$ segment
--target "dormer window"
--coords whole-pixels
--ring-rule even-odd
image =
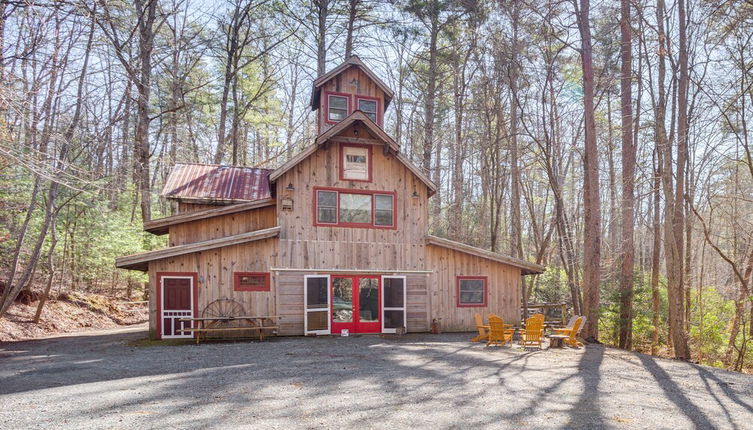
[[[349,108],[349,97],[345,95],[327,94],[327,118],[328,122],[336,123],[344,119],[348,116]]]
[[[357,109],[363,112],[367,116],[375,123],[379,124],[378,117],[378,100],[376,99],[361,97],[357,97]]]
[[[354,181],[371,181],[371,147],[366,145],[353,145],[343,144],[341,147],[341,172],[340,179]]]

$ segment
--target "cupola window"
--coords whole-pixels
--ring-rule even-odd
[[[338,122],[346,118],[348,114],[348,97],[344,96],[330,94],[328,97],[328,121],[334,122]]]
[[[377,106],[377,100],[373,99],[358,98],[358,109],[369,117],[373,122],[378,123]]]

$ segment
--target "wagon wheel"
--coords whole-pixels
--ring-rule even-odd
[[[242,305],[236,301],[231,299],[220,299],[212,302],[206,306],[202,312],[202,317],[206,318],[229,317],[236,317],[245,315],[245,311]],[[217,321],[212,324],[212,328],[238,327],[238,321],[230,320],[224,321]]]

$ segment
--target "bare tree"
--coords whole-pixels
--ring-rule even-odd
[[[634,190],[636,155],[636,150],[633,138],[632,93],[632,41],[630,0],[621,0],[620,28],[621,32],[621,76],[620,80],[621,96],[622,173],[621,238],[620,250],[621,256],[620,295],[619,347],[626,349],[631,349],[632,327],[633,277],[635,253],[634,238]]]
[[[601,228],[598,159],[598,148],[596,142],[596,134],[594,100],[594,77],[591,40],[590,19],[590,0],[573,0],[581,41],[580,53],[583,76],[585,136],[583,167],[584,173],[583,183],[584,205],[583,292],[583,313],[588,317],[584,330],[584,338],[598,340],[598,327],[600,294]]]

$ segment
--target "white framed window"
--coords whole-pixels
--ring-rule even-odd
[[[370,181],[370,161],[370,147],[358,146],[342,145],[342,175],[341,179],[346,180]]]
[[[349,109],[347,96],[336,95],[332,94],[327,94],[327,103],[328,109],[327,116],[327,120],[331,122],[338,122],[346,118],[348,114]]]

